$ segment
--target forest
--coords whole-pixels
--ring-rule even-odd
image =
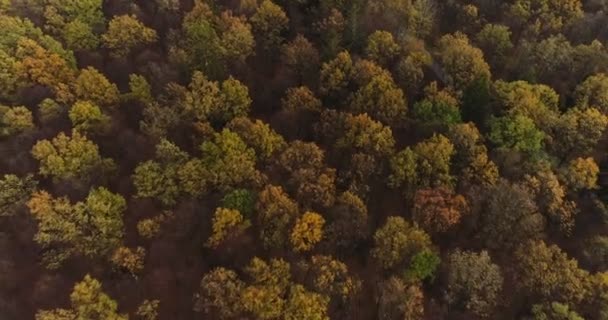
[[[608,0],[0,0],[0,320],[373,320],[608,320]]]

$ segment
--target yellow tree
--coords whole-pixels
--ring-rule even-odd
[[[325,219],[317,213],[313,212],[306,212],[296,221],[291,234],[291,242],[295,251],[309,251],[323,238],[323,228],[325,223]]]

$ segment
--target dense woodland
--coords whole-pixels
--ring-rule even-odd
[[[0,320],[252,319],[271,320],[392,319],[608,320],[608,59],[608,0],[0,0]]]

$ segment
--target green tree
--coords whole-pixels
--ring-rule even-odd
[[[542,34],[559,32],[569,26],[577,19],[583,16],[582,4],[580,0],[568,0],[564,1],[544,0],[517,0],[508,7],[508,15],[512,23],[518,27],[527,29],[527,31],[533,34]]]
[[[241,294],[245,286],[244,282],[240,280],[234,271],[220,267],[210,271],[202,278],[198,292],[194,295],[194,310],[204,312],[209,315],[216,315],[220,319],[230,319],[239,316],[243,311],[243,304],[241,301]]]
[[[288,26],[289,20],[286,14],[281,7],[269,0],[263,0],[250,20],[252,24],[256,37],[265,49],[269,50],[279,45],[283,40],[282,33]]]
[[[60,180],[88,180],[96,170],[101,170],[105,172],[114,168],[114,163],[112,159],[106,158],[102,158],[99,153],[98,146],[77,131],[72,131],[71,136],[67,136],[62,132],[50,141],[45,139],[37,142],[33,147],[31,152],[34,158],[40,162],[39,172],[44,176],[51,176],[55,179]]]
[[[479,79],[490,79],[491,76],[488,64],[485,62],[483,52],[479,49],[471,45],[467,36],[459,32],[455,32],[457,33],[444,35],[439,41],[438,45],[440,54],[439,59],[447,74],[457,90],[464,90],[474,82]]]
[[[38,182],[34,179],[32,175],[28,175],[22,178],[12,174],[5,174],[0,181],[0,217],[15,215],[27,201],[32,193],[36,190]]]
[[[19,66],[16,59],[0,48],[0,95],[5,99],[9,101],[14,101],[16,98],[17,92],[19,88],[22,84],[19,78]]]
[[[255,205],[257,200],[257,194],[251,190],[245,189],[235,189],[224,195],[224,196],[221,200],[221,206],[224,208],[237,210],[241,213],[246,217],[251,217],[251,216],[255,209]]]
[[[422,230],[416,227],[411,225],[401,217],[392,216],[388,218],[384,225],[377,230],[373,236],[374,242],[374,247],[372,250],[372,255],[380,264],[383,268],[388,269],[398,266],[417,253],[430,247],[431,243],[430,237]]]
[[[84,101],[87,100],[100,106],[106,106],[111,107],[117,105],[119,101],[119,92],[117,86],[109,81],[105,76],[93,67],[88,67],[81,71],[76,80],[74,87],[74,92],[77,98]]]
[[[69,319],[114,320],[127,320],[129,316],[118,314],[118,310],[117,302],[102,291],[102,286],[100,282],[87,274],[83,280],[75,285],[70,296],[72,309],[58,309],[47,311],[38,311],[36,314],[36,320],[65,320]]]
[[[290,226],[295,220],[299,214],[297,204],[285,193],[281,187],[269,185],[260,192],[256,206],[257,216],[257,225],[260,231],[260,237],[265,247],[283,247],[287,245],[289,230]]]
[[[102,36],[102,40],[105,47],[110,49],[112,56],[119,58],[125,58],[136,48],[155,42],[157,39],[157,35],[155,30],[147,27],[137,19],[137,17],[133,15],[123,15],[113,17],[111,21],[109,22],[107,30]]]
[[[147,104],[152,103],[154,100],[152,93],[152,88],[147,80],[144,76],[135,74],[131,74],[129,77],[129,86],[130,92],[125,96],[129,99],[132,99]]]
[[[120,245],[123,235],[123,226],[122,215],[126,208],[126,201],[122,196],[113,193],[102,187],[91,189],[85,201],[71,204],[67,197],[54,198],[48,193],[44,191],[34,193],[27,204],[32,215],[38,223],[38,231],[33,239],[46,250],[43,256],[43,261],[47,267],[53,269],[59,267],[64,260],[74,255],[81,255],[89,257],[102,257],[107,255]]]
[[[589,275],[587,271],[580,269],[576,260],[569,258],[557,245],[548,245],[541,241],[531,241],[520,246],[515,252],[516,264],[516,271],[518,276],[517,283],[525,295],[532,297],[537,297],[551,301],[561,301],[568,303],[576,304],[586,297],[587,291],[587,283],[589,280]]]
[[[238,237],[240,235],[251,225],[250,221],[245,219],[238,210],[222,208],[217,208],[214,214],[212,225],[212,234],[206,244],[208,247],[217,248],[224,242],[232,238]]]
[[[486,251],[482,251],[478,253],[457,250],[449,255],[448,260],[449,267],[447,276],[448,288],[447,298],[450,304],[470,311],[479,316],[489,316],[497,304],[503,285],[503,277],[499,266],[493,263],[490,257]]]
[[[545,134],[537,128],[531,119],[522,115],[509,115],[502,117],[493,119],[490,125],[491,129],[489,136],[489,140],[500,148],[533,154],[539,152],[543,146],[543,141]]]
[[[457,123],[461,121],[461,118],[458,99],[454,95],[454,94],[445,89],[439,90],[436,82],[433,82],[425,88],[425,99],[419,101],[414,104],[413,110],[413,117],[423,124],[434,124],[447,125]]]
[[[90,25],[80,20],[75,20],[65,24],[62,31],[62,36],[68,48],[76,51],[95,50],[99,44],[99,38],[94,32]]]
[[[295,251],[309,251],[323,238],[323,228],[325,224],[325,219],[320,214],[313,212],[305,212],[295,223],[290,236],[291,243]]]
[[[78,130],[85,133],[89,133],[102,132],[109,127],[111,121],[110,117],[102,113],[101,109],[96,105],[88,101],[77,101],[72,107],[69,112],[69,117],[72,123],[74,129]]]
[[[414,281],[412,282],[428,279],[433,280],[435,276],[435,273],[441,261],[441,259],[437,253],[433,251],[429,250],[423,250],[414,255],[411,260],[408,267],[404,273],[404,277],[409,281]]]
[[[0,136],[9,136],[33,130],[35,126],[33,122],[33,116],[30,110],[23,106],[9,107],[4,106],[0,104]]]

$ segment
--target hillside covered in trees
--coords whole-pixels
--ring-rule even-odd
[[[0,0],[0,320],[185,320],[192,319],[311,320],[439,320],[482,319],[505,320],[608,320],[608,15],[607,0]]]

